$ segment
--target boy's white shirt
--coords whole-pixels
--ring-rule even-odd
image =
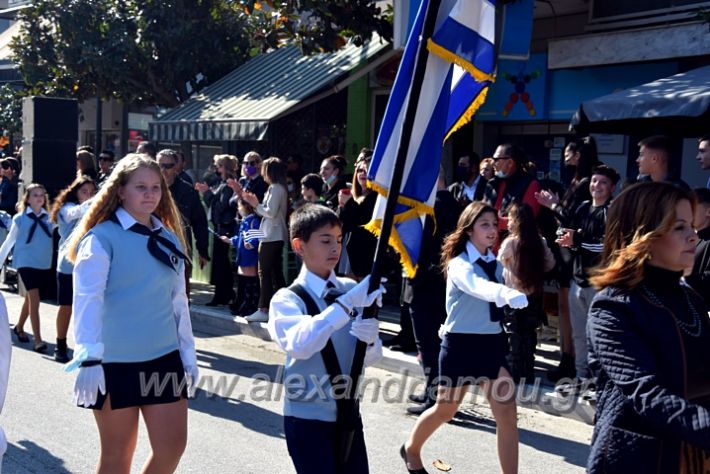
[[[295,359],[308,359],[322,350],[333,333],[349,322],[350,317],[340,305],[334,304],[327,306],[320,314],[313,316],[303,313],[301,299],[291,291],[284,288],[278,291],[271,300],[269,315],[268,329],[272,338],[287,354]],[[330,282],[339,290],[345,292],[354,286],[354,281],[347,279],[339,279],[332,270],[327,280],[323,279],[309,271],[304,264],[295,282],[302,284],[313,295],[317,295],[316,302],[321,309],[324,305],[323,298],[328,288],[326,283]],[[367,348],[364,365],[368,366],[377,362],[382,356],[382,341],[378,338],[377,342]]]

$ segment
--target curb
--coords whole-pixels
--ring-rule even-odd
[[[525,408],[536,410],[555,416],[560,416],[593,425],[595,409],[593,405],[579,397],[567,397],[561,396],[555,391],[553,386],[547,383],[540,383],[539,377],[535,384],[518,385],[518,405]],[[241,317],[226,313],[222,310],[194,304],[190,306],[192,324],[201,331],[213,335],[245,335],[266,341],[272,341],[267,328],[267,323],[250,323]],[[383,347],[383,358],[374,366],[381,369],[398,374],[406,374],[413,377],[422,378],[420,366],[415,355],[394,351]]]

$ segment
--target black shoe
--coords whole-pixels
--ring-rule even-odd
[[[65,363],[69,362],[70,359],[68,355],[67,350],[66,348],[55,347],[54,352],[54,360],[60,363]]]
[[[231,314],[235,316],[240,315],[240,309],[241,305],[236,305],[235,303],[231,303],[228,307]]]
[[[400,455],[402,459],[405,463],[405,466],[409,474],[428,474],[428,470],[427,472],[424,468],[416,469],[409,469],[409,467],[405,448],[404,444],[403,444],[400,449]]]
[[[421,393],[419,394],[410,394],[408,398],[410,402],[421,404],[426,402],[427,400],[427,394],[425,393]]]
[[[564,378],[574,378],[576,374],[575,363],[574,356],[566,353],[562,353],[561,360],[559,366],[548,371],[547,377],[550,382],[555,383]]]
[[[419,405],[408,407],[406,409],[407,413],[413,415],[418,416],[433,406],[433,403],[427,402],[428,403],[423,403]]]
[[[17,326],[15,326],[12,331],[16,336],[19,342],[26,343],[30,341],[29,336],[23,331],[19,331]]]
[[[396,344],[389,347],[390,350],[395,351],[408,353],[409,352],[416,352],[417,350],[416,345],[414,344]]]

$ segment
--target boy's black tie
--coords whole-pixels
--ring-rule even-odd
[[[344,294],[343,292],[336,288],[335,284],[330,281],[328,281],[326,285],[326,291],[323,297],[324,301],[329,305],[333,304],[338,297]]]
[[[32,212],[27,213],[27,215],[33,222],[30,229],[26,242],[28,244],[30,243],[38,226],[39,225],[46,235],[51,238],[51,233],[45,222],[42,220],[41,216],[38,216]]]
[[[158,246],[158,242],[168,249],[179,258],[186,260],[187,258],[170,240],[160,235],[162,228],[159,228],[153,231],[144,225],[139,223],[135,223],[128,229],[134,232],[143,235],[148,236],[148,243],[147,247],[150,254],[167,266],[177,272],[177,261],[173,262],[166,252]]]
[[[475,263],[483,269],[489,280],[495,283],[499,283],[496,274],[497,264],[497,260],[486,261],[482,258],[478,258]],[[504,313],[503,309],[498,307],[494,302],[489,302],[490,320],[493,322],[497,322],[502,321],[504,317]]]

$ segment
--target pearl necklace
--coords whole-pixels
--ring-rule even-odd
[[[689,323],[682,321],[676,317],[674,313],[664,305],[661,301],[646,285],[642,285],[642,289],[643,291],[653,303],[666,309],[672,314],[678,328],[691,337],[699,337],[702,331],[701,317],[694,307],[686,289],[681,286],[688,306],[693,317],[692,323]]]

